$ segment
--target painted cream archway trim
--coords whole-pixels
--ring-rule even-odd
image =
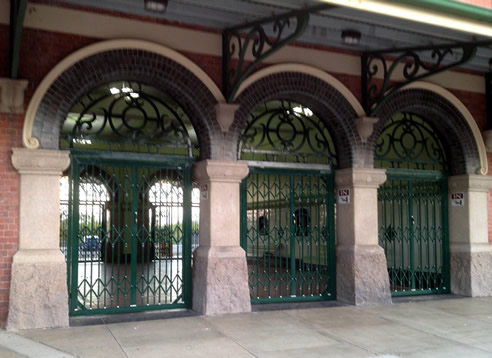
[[[263,78],[270,75],[283,72],[292,72],[303,73],[317,78],[328,84],[338,90],[343,97],[347,100],[359,117],[365,116],[365,113],[361,105],[349,89],[341,82],[331,75],[319,69],[307,65],[292,63],[286,63],[288,64],[273,65],[258,71],[247,78],[240,86],[234,99],[234,100],[247,88],[254,83]]]
[[[480,167],[475,174],[486,175],[488,171],[488,165],[486,148],[480,131],[473,116],[462,102],[453,94],[447,90],[437,85],[430,83],[421,81],[417,81],[402,88],[400,91],[403,91],[413,89],[421,89],[430,91],[435,93],[449,101],[453,105],[454,105],[464,118],[472,132],[476,144],[479,152]]]
[[[170,59],[182,65],[195,75],[209,90],[219,103],[226,102],[220,90],[210,77],[197,65],[186,57],[175,51],[162,45],[146,41],[130,39],[118,39],[98,42],[78,50],[68,56],[56,65],[44,78],[36,90],[28,106],[25,117],[22,136],[23,144],[26,148],[35,149],[39,147],[39,140],[31,136],[35,117],[41,102],[46,93],[51,86],[61,74],[76,63],[86,58],[96,54],[112,50],[121,49],[137,49],[155,53],[159,55]]]

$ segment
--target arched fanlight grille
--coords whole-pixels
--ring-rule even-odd
[[[414,114],[406,112],[398,114],[391,119],[383,130],[379,138],[376,146],[375,163],[375,167],[385,168],[438,170],[443,171],[447,171],[446,160],[446,155],[443,146],[434,130],[428,123]]]
[[[337,161],[333,142],[326,126],[309,108],[288,100],[276,100],[266,102],[256,108],[249,118],[245,127],[241,134],[239,152],[241,160],[260,161],[291,162],[299,163],[337,165]]]
[[[130,152],[141,152],[171,155],[180,155],[194,157],[198,156],[198,141],[192,125],[185,112],[172,98],[153,87],[136,82],[123,81],[110,83],[95,88],[79,99],[72,108],[63,124],[61,146],[67,148],[102,150]]]

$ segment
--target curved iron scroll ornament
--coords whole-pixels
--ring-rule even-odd
[[[378,140],[376,147],[375,166],[385,168],[420,169],[446,171],[446,157],[444,149],[437,135],[429,124],[417,116],[410,113],[405,112],[399,114],[390,120],[384,129]]]
[[[289,36],[282,38],[284,34],[291,26],[291,17],[282,17],[272,19],[272,24],[273,36],[271,37],[267,34],[262,24],[254,24],[246,36],[242,36],[238,29],[233,28],[225,31],[223,35],[223,41],[224,67],[223,71],[224,79],[224,91],[230,103],[235,95],[241,82],[249,75],[256,65],[266,57],[285,45],[298,37],[303,33],[309,22],[309,13],[298,13],[294,15],[296,27],[293,32]],[[245,63],[245,57],[249,50],[253,58],[252,62],[248,64]],[[237,64],[231,61],[234,55],[238,56]]]
[[[476,44],[455,44],[450,45],[421,48],[413,48],[373,52],[368,52],[363,54],[361,63],[362,69],[362,76],[363,96],[362,100],[364,108],[369,115],[374,115],[382,104],[397,91],[409,83],[420,80],[430,76],[464,64],[472,58],[476,51]],[[395,78],[395,74],[399,74],[404,79],[400,82],[396,83],[390,81],[400,81],[400,78]],[[395,58],[387,58],[394,54],[399,55]],[[424,57],[425,53],[429,56]],[[382,76],[382,84],[380,79]]]
[[[301,36],[309,25],[310,12],[311,13],[332,8],[335,6],[328,4],[322,4],[299,10],[296,10],[283,14],[226,29],[223,33],[223,87],[225,96],[228,102],[232,102],[239,87],[243,81],[254,69],[264,59]],[[246,63],[246,57],[247,53],[251,55],[253,59],[250,63]],[[234,56],[238,57],[238,61],[232,61]],[[270,30],[265,30],[265,26],[269,26]]]
[[[244,130],[242,131],[239,151],[241,160],[249,160],[291,162],[314,164],[330,164],[336,166],[337,162],[333,142],[327,129],[322,121],[308,108],[296,103],[285,100],[265,102],[251,115]]]
[[[154,88],[134,82],[108,84],[97,88],[78,100],[65,120],[62,131],[62,137],[67,143],[70,148],[80,147],[84,148],[142,152],[195,156],[198,149],[197,144],[189,134],[193,131],[191,123],[181,108],[169,97]]]

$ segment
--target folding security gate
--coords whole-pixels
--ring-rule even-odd
[[[250,168],[250,175],[242,182],[241,197],[241,244],[247,254],[251,300],[255,303],[335,299],[335,252],[333,179],[330,172]]]
[[[448,293],[450,289],[449,282],[449,252],[447,206],[447,178],[440,172],[434,172],[387,169],[387,182],[378,190],[379,214],[379,238],[380,244],[385,250],[392,294],[396,296],[402,295]]]
[[[120,312],[185,307],[189,307],[191,302],[191,161],[181,158],[173,160],[163,156],[127,153],[79,153],[72,151],[69,183],[68,262],[68,283],[70,298],[70,314],[75,315]]]

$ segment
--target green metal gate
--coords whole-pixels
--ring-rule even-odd
[[[392,294],[396,296],[403,295],[449,293],[449,256],[447,214],[447,178],[439,172],[414,171],[387,169],[387,182],[378,190],[379,214],[379,236],[380,244],[385,250]]]
[[[389,120],[378,139],[375,158],[375,167],[386,168],[387,180],[378,190],[379,241],[386,254],[391,289],[393,296],[445,293],[450,292],[449,279],[449,245],[447,203],[447,174],[446,153],[437,133],[429,123],[415,114],[402,111]]]
[[[318,300],[335,299],[335,249],[333,177],[330,172],[308,170],[266,169],[251,167],[249,176],[242,182],[241,193],[241,244],[247,254],[251,298],[253,303]]]
[[[70,298],[70,314],[75,315],[186,307],[191,307],[191,167],[192,159],[188,158],[128,153],[74,151],[72,152],[69,182],[68,263],[68,283]]]

